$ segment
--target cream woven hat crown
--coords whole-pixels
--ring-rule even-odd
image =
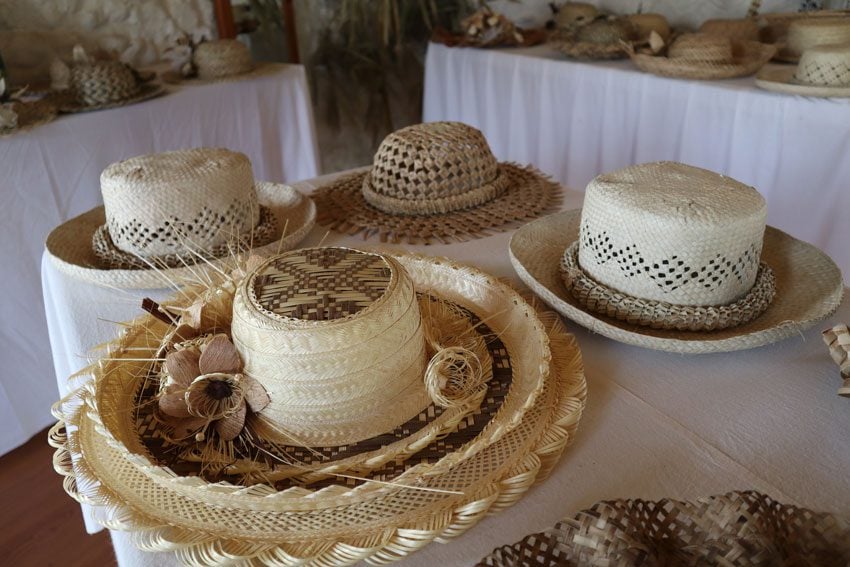
[[[776,51],[776,47],[753,41],[734,40],[726,37],[701,33],[679,35],[668,47],[666,56],[637,53],[633,49],[630,53],[632,60],[641,70],[662,76],[698,79],[716,79],[729,78],[753,74],[771,58]]]
[[[834,263],[818,250],[765,225],[765,206],[762,197],[753,189],[724,176],[681,164],[661,162],[634,166],[596,178],[587,188],[584,209],[557,214],[526,225],[515,233],[510,248],[512,262],[523,281],[559,312],[583,325],[616,340],[656,349],[691,353],[714,352],[751,348],[791,336],[835,311],[844,292],[840,274]]]
[[[496,161],[481,131],[460,122],[435,122],[410,126],[389,134],[377,149],[371,169],[353,174],[318,189],[313,195],[319,209],[319,223],[352,234],[362,230],[368,235],[377,233],[382,240],[407,240],[411,243],[468,239],[478,237],[494,229],[507,229],[517,222],[535,217],[556,205],[560,197],[559,187],[535,170]]]
[[[756,82],[759,87],[774,91],[807,96],[834,97],[850,97],[850,44],[816,47],[804,51],[796,68],[766,68],[759,72]]]
[[[806,51],[815,47],[826,46],[850,43],[850,17],[818,17],[814,18],[807,18],[794,21],[789,25],[785,48],[780,54],[782,59],[788,61],[796,61]]]
[[[197,277],[197,272],[209,268],[207,261],[225,260],[249,247],[268,252],[293,246],[310,230],[315,214],[311,202],[290,188],[275,184],[255,182],[250,161],[244,154],[220,148],[196,148],[134,157],[108,166],[101,174],[101,189],[104,205],[67,222],[53,231],[47,241],[48,252],[61,270],[92,282],[123,287],[162,287]]]
[[[532,484],[546,476],[574,435],[584,403],[585,385],[578,349],[554,313],[538,313],[513,290],[481,272],[449,261],[402,254],[380,255],[347,249],[318,248],[246,264],[205,286],[188,287],[173,302],[150,308],[151,315],[129,324],[120,338],[109,346],[109,357],[92,366],[93,380],[54,408],[60,421],[49,437],[57,451],[55,463],[71,496],[99,507],[109,528],[135,532],[137,544],[151,551],[176,551],[183,562],[199,566],[244,561],[275,565],[302,563],[345,565],[369,558],[385,562],[401,559],[431,541],[456,538],[485,515],[515,503]],[[372,326],[393,349],[404,348],[398,332],[378,324],[395,297],[407,297],[407,282],[413,283],[430,360],[423,377],[426,389],[441,394],[414,418],[373,438],[344,445],[302,447],[269,436],[268,414],[284,387],[316,382],[319,372],[328,376],[328,390],[316,388],[289,409],[304,417],[323,402],[356,400],[373,377],[351,376],[349,385],[329,362],[357,345],[341,344],[350,325]],[[309,376],[257,374],[255,354],[279,343],[299,346],[282,351]],[[490,370],[478,394],[456,406],[446,404],[475,362]],[[264,344],[249,338],[249,349],[235,337],[245,337],[245,322],[228,323],[229,313],[242,318],[246,300],[272,316],[249,315],[248,336],[259,322],[273,329]],[[385,405],[355,421],[365,423],[395,409]],[[468,347],[466,366],[442,355]],[[458,418],[436,428],[431,425],[453,411]],[[338,427],[315,413],[317,429]],[[320,293],[315,287],[326,277],[337,282]],[[450,380],[444,383],[428,381],[431,369]],[[397,403],[382,392],[371,392],[386,403]],[[360,334],[355,344],[379,339]],[[321,293],[330,298],[318,305],[312,300]],[[227,340],[231,330],[242,355]],[[292,326],[289,333],[279,329],[283,319]],[[184,313],[174,324],[168,314]],[[373,358],[385,354],[368,348]]]

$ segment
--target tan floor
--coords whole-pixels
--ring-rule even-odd
[[[23,446],[0,458],[0,564],[21,567],[59,566],[63,567],[82,566],[108,567],[116,564],[109,537],[105,531],[95,535],[86,534],[79,505],[66,495],[62,487],[62,478],[54,472],[52,465],[53,448],[46,443],[47,435],[46,429]]]

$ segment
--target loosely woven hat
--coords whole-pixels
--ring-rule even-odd
[[[646,72],[668,77],[698,79],[722,79],[749,75],[754,73],[771,59],[777,47],[753,41],[740,41],[721,36],[699,33],[697,34],[683,34],[674,40],[667,50],[667,55],[654,55],[630,51],[631,58],[637,67]]]
[[[69,77],[70,97],[66,98],[60,108],[61,112],[72,113],[106,109],[135,103],[161,95],[165,92],[161,85],[147,81],[135,70],[128,65],[118,61],[98,61],[90,59],[80,50],[75,51],[76,61],[71,65]]]
[[[743,18],[741,19],[711,19],[704,22],[700,27],[698,31],[700,33],[725,37],[736,40],[753,41],[759,41],[759,26],[756,20],[752,18]]]
[[[632,25],[628,17],[617,17],[601,16],[591,20],[577,23],[570,27],[559,30],[553,37],[554,46],[562,53],[570,58],[582,60],[600,60],[625,58],[627,54],[626,45],[639,38],[639,30]]]
[[[269,254],[291,248],[307,235],[314,222],[315,208],[311,201],[290,187],[273,183],[255,182],[250,162],[244,154],[216,148],[198,148],[140,156],[112,164],[102,172],[101,183],[104,205],[68,221],[52,231],[47,240],[47,252],[60,270],[90,282],[115,287],[164,287],[197,279],[200,273],[216,267],[250,248],[259,254]]]
[[[554,313],[539,313],[509,287],[476,270],[444,260],[402,254],[384,255],[336,247],[299,250],[257,263],[252,260],[210,285],[184,288],[187,298],[148,307],[152,314],[132,323],[91,371],[93,380],[54,408],[60,422],[51,431],[51,443],[58,448],[55,463],[71,496],[102,508],[101,521],[112,529],[135,531],[136,543],[147,550],[174,551],[187,564],[206,565],[250,559],[263,564],[290,564],[295,561],[338,566],[368,559],[385,562],[400,559],[431,541],[458,536],[488,513],[506,508],[547,475],[574,435],[586,395],[579,350]],[[425,405],[405,419],[408,399]],[[345,445],[298,444],[295,437]]]
[[[764,565],[845,565],[850,563],[850,522],[845,518],[778,502],[763,493],[744,491],[686,501],[664,499],[657,501],[623,499],[599,502],[590,508],[558,522],[553,528],[527,536],[517,543],[498,548],[478,563],[479,567],[558,567],[566,565],[714,565],[739,566]]]
[[[594,331],[619,341],[654,349],[688,353],[720,352],[757,347],[791,336],[833,313],[843,297],[842,275],[832,260],[814,247],[764,225],[765,213],[764,201],[756,191],[721,175],[681,164],[651,162],[597,177],[587,188],[584,210],[566,211],[531,223],[519,229],[510,242],[511,261],[524,282],[559,312]]]
[[[850,17],[837,16],[833,17],[810,17],[794,20],[789,24],[785,44],[777,53],[776,60],[788,62],[797,62],[802,53],[815,47],[828,46],[850,43]]]
[[[829,97],[850,97],[850,43],[843,45],[814,47],[804,51],[796,68],[780,67],[764,68],[757,74],[756,83],[759,87],[773,91],[806,96]]]
[[[535,169],[497,161],[480,131],[460,122],[433,122],[406,127],[387,136],[378,148],[371,169],[346,176],[312,193],[318,208],[318,222],[341,232],[355,234],[362,231],[366,237],[376,235],[383,241],[423,243],[468,240],[511,228],[519,222],[533,218],[556,206],[561,196],[560,187]]]
[[[193,48],[190,62],[191,74],[184,76],[175,72],[167,72],[163,74],[163,79],[169,83],[206,84],[209,83],[242,80],[267,74],[282,68],[280,64],[264,63],[255,63],[247,46],[240,41],[233,39],[220,39],[200,43]]]

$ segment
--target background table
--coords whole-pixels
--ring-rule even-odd
[[[723,173],[757,188],[768,200],[768,223],[826,250],[846,273],[850,273],[850,224],[845,221],[850,202],[850,100],[810,98],[776,94],[756,88],[752,77],[722,81],[692,81],[664,78],[640,72],[628,61],[584,63],[566,61],[547,46],[509,50],[483,50],[429,45],[426,62],[424,121],[459,120],[481,128],[497,158],[533,164],[567,186],[582,190],[595,175],[637,163],[664,160],[678,161]]]
[[[724,354],[685,356],[646,350],[613,342],[568,322],[581,347],[588,383],[588,403],[577,437],[547,481],[532,489],[517,505],[485,520],[449,545],[431,544],[405,561],[406,565],[469,565],[499,545],[511,543],[603,498],[691,498],[739,489],[759,489],[780,500],[850,516],[850,401],[835,395],[841,379],[820,338],[820,329],[836,321],[850,321],[850,305],[846,301],[831,321],[780,343],[749,351]],[[64,375],[82,365],[76,354],[113,337],[117,327],[102,320],[123,320],[138,315],[138,299],[153,292],[126,294],[80,284],[61,275],[46,261],[42,263],[45,297],[57,374]],[[516,279],[507,255],[509,232],[461,244],[408,247],[384,246],[455,258],[496,275]],[[136,550],[126,534],[112,534],[120,565],[176,565],[174,558],[161,553],[154,557]],[[316,226],[304,244],[364,246],[362,239],[330,233]],[[580,191],[566,191],[565,208],[579,207],[583,197]],[[307,193],[321,181],[314,180],[294,185]]]
[[[49,407],[56,397],[39,284],[39,260],[48,232],[60,223],[102,203],[99,180],[102,169],[113,162],[141,154],[198,146],[223,146],[246,153],[252,161],[255,175],[260,180],[291,181],[315,177],[319,170],[315,131],[305,71],[302,66],[281,66],[278,72],[244,81],[180,87],[169,86],[170,94],[142,103],[111,110],[64,116],[45,126],[12,137],[0,139],[0,221],[4,230],[0,245],[0,288],[3,292],[0,332],[0,455],[22,443],[51,422]]]

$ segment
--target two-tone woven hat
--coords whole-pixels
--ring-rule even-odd
[[[58,449],[54,462],[69,495],[98,507],[99,520],[111,529],[133,531],[136,544],[149,551],[174,551],[187,564],[210,565],[247,560],[270,565],[344,565],[363,560],[396,561],[432,541],[456,538],[486,515],[512,505],[535,483],[546,477],[575,433],[584,404],[586,387],[578,347],[555,314],[539,312],[508,286],[476,270],[447,260],[402,254],[387,255],[344,248],[312,248],[247,263],[209,285],[183,288],[186,295],[164,305],[148,304],[149,314],[131,324],[91,369],[92,380],[54,408],[60,422],[51,430],[50,441]]]
[[[588,185],[583,209],[563,212],[528,224],[515,232],[510,245],[511,262],[523,281],[548,304],[567,317],[593,331],[619,341],[648,348],[685,353],[722,352],[752,348],[790,337],[834,313],[844,293],[841,272],[825,253],[774,228],[765,226],[766,204],[756,190],[724,176],[709,171],[677,163],[661,162],[633,166],[597,177]]]
[[[815,47],[830,46],[850,43],[850,17],[842,16],[834,16],[832,17],[810,17],[794,20],[788,26],[785,42],[778,51],[775,58],[780,61],[797,63],[803,53]]]
[[[619,59],[627,57],[627,51],[626,46],[639,39],[639,31],[630,21],[628,17],[616,17],[603,15],[589,21],[580,21],[569,27],[560,29],[553,36],[553,45],[562,53],[568,57],[580,60],[598,60]]]
[[[842,45],[814,47],[804,51],[796,68],[782,67],[763,68],[757,75],[756,80],[757,86],[772,91],[806,96],[827,97],[850,97],[850,43]]]
[[[56,267],[65,273],[92,283],[113,287],[136,288],[163,288],[196,280],[200,274],[231,262],[250,248],[257,254],[267,255],[290,249],[303,239],[315,223],[315,207],[310,199],[286,185],[254,181],[250,160],[244,154],[220,148],[196,148],[140,156],[112,164],[101,173],[101,188],[104,204],[64,223],[51,232],[46,241],[47,252]]]
[[[217,82],[235,81],[263,75],[279,69],[280,65],[254,62],[249,49],[243,42],[233,39],[221,39],[210,41],[204,41],[191,48],[191,60],[185,68],[186,74],[171,72],[164,73],[163,78],[166,82],[173,83],[202,84]]]
[[[480,130],[459,122],[434,122],[410,126],[389,134],[379,146],[370,169],[351,174],[318,189],[312,195],[318,207],[318,223],[351,235],[363,232],[365,237],[376,235],[382,241],[406,241],[412,244],[470,240],[515,227],[517,223],[537,217],[557,206],[561,198],[561,187],[535,169],[497,161]]]
[[[738,77],[753,74],[773,57],[777,47],[753,41],[735,40],[723,36],[700,33],[688,34],[679,35],[668,47],[666,54],[649,54],[630,50],[631,59],[640,70],[667,77],[710,80]]]

